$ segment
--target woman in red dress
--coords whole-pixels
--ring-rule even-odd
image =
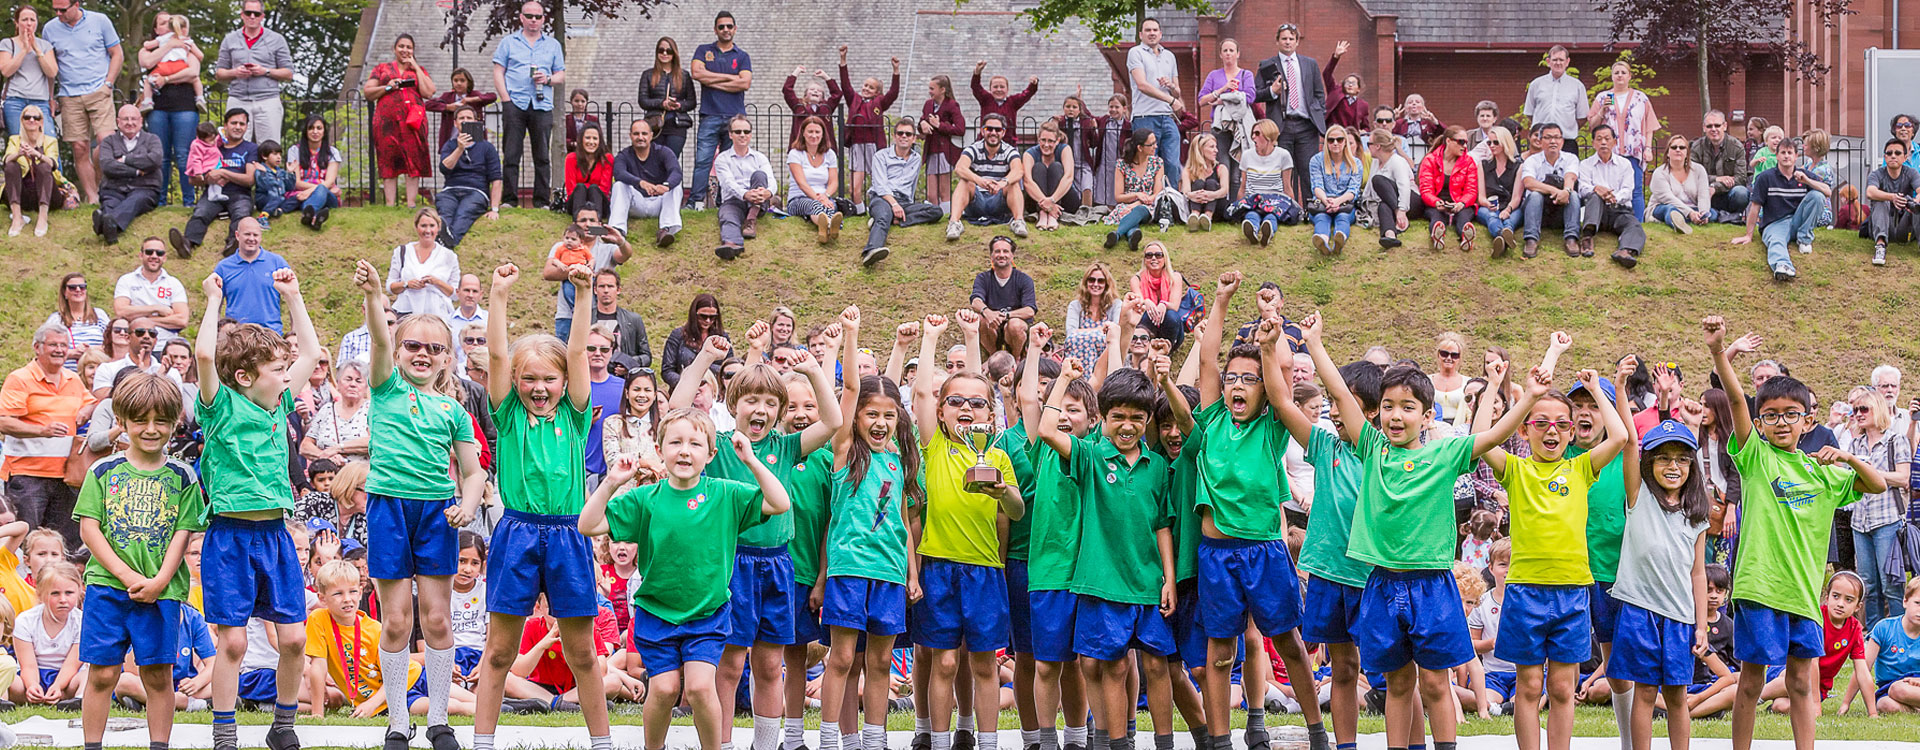
[[[435,96],[435,86],[430,76],[418,63],[414,55],[414,41],[410,34],[401,33],[394,41],[394,59],[375,66],[362,90],[366,98],[376,103],[372,123],[376,157],[386,205],[395,206],[395,180],[404,181],[407,207],[414,207],[418,194],[418,180],[431,174],[425,136],[426,124],[423,100]]]

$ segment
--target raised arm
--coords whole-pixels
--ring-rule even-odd
[[[1183,435],[1191,435],[1195,425],[1192,409],[1181,392],[1173,376],[1170,357],[1165,354],[1157,353],[1150,356],[1148,362],[1148,372],[1167,399],[1172,420]]]
[[[509,290],[521,273],[516,265],[508,263],[495,268],[489,293],[488,316],[489,365],[487,386],[490,406],[497,407],[513,394],[514,386],[510,363],[510,349],[508,345],[509,309]],[[575,362],[570,344],[568,362]]]
[[[1202,335],[1199,347],[1200,367],[1198,386],[1201,395],[1200,404],[1203,408],[1219,400],[1222,392],[1219,367],[1221,333],[1226,327],[1226,314],[1232,298],[1242,279],[1240,271],[1228,271],[1221,274],[1217,282],[1215,302],[1208,315],[1206,332]]]
[[[592,381],[587,358],[587,339],[591,331],[593,305],[589,303],[593,274],[586,265],[577,265],[569,267],[565,282],[573,284],[579,304],[574,304],[573,321],[566,344],[568,368],[567,396],[574,409],[585,412],[590,410]]]
[[[1731,419],[1729,440],[1732,448],[1742,448],[1753,435],[1753,422],[1740,377],[1733,367],[1731,358],[1734,353],[1754,351],[1764,342],[1757,334],[1749,333],[1729,345],[1725,342],[1726,324],[1722,316],[1712,315],[1704,319],[1702,323],[1709,352],[1714,360],[1714,367],[1728,398],[1731,412]]]
[[[790,496],[784,485],[762,461],[757,460],[751,444],[743,432],[732,432],[731,448],[742,463],[750,467],[753,476],[762,494],[761,513],[768,516],[786,513],[791,507]]]
[[[1078,361],[1072,358],[1068,358],[1062,362],[1061,372],[1047,396],[1045,405],[1039,409],[1036,419],[1029,426],[1029,434],[1044,442],[1064,459],[1071,457],[1073,436],[1061,428],[1059,419],[1048,419],[1048,412],[1063,409],[1068,384],[1076,380],[1083,374]]]
[[[373,266],[367,260],[357,260],[354,282],[363,292],[363,320],[369,335],[369,358],[368,387],[369,391],[377,390],[394,372],[392,332],[385,326],[383,311],[387,304],[385,295],[377,281]]]
[[[213,273],[204,278],[202,288],[207,303],[195,341],[195,357],[200,403],[211,404],[217,394],[221,381],[216,362],[216,351],[218,339],[218,325],[224,300],[223,283],[217,273]]]
[[[294,334],[298,352],[296,359],[287,369],[287,377],[291,383],[306,383],[326,350],[320,343],[305,305],[297,276],[291,268],[281,268],[273,273],[273,287],[281,296]]]
[[[1502,418],[1487,430],[1473,435],[1473,456],[1478,457],[1484,456],[1512,436],[1531,409],[1532,405],[1550,389],[1552,376],[1541,367],[1536,367],[1529,373],[1521,399],[1510,408]]]
[[[1614,406],[1624,424],[1625,443],[1621,447],[1621,453],[1625,493],[1625,506],[1631,509],[1636,503],[1642,477],[1639,466],[1640,456],[1639,441],[1631,415],[1631,399],[1616,399]],[[1621,359],[1617,367],[1615,382],[1617,386],[1624,385],[1633,371],[1637,369],[1638,361],[1635,355],[1630,354]],[[1698,421],[1690,421],[1683,415],[1684,403],[1676,413],[1676,417],[1687,424],[1699,438],[1700,425]],[[1595,466],[1596,475],[1604,463]],[[1701,619],[1696,619],[1696,623],[1705,622]],[[1704,587],[1700,593],[1704,596]]]
[[[714,363],[722,361],[731,350],[731,343],[721,336],[709,336],[692,363],[681,372],[694,375],[694,377],[683,377],[673,391],[668,404],[668,409],[689,408],[693,403],[694,397],[703,379],[700,375],[710,369]]]
[[[907,322],[899,325],[896,329],[896,336],[883,373],[885,377],[897,384],[903,380],[907,350],[919,333],[919,324],[915,322]],[[852,411],[843,409],[843,415],[848,421],[852,421]]]
[[[963,308],[955,312],[954,319],[960,328],[963,337],[965,372],[980,374],[984,373],[980,341],[980,328],[983,319],[979,313],[970,309]]]
[[[826,373],[832,369],[832,363],[824,361],[817,362],[803,349],[793,369],[808,376],[820,412],[818,420],[803,431],[800,450],[803,456],[812,452],[827,444],[844,422],[851,422],[851,410],[843,410],[839,401],[834,398],[833,381]],[[856,306],[849,306],[840,315],[842,334],[840,360],[846,374],[844,390],[858,393],[860,387],[857,372],[857,336],[862,316]]]
[[[949,324],[944,316],[935,314],[927,316],[922,324],[920,361],[924,370],[915,380],[913,388],[913,406],[915,423],[918,427],[919,445],[923,448],[928,445],[935,431],[940,429],[938,422],[937,381],[933,371],[938,367],[936,356],[938,339]]]
[[[1045,344],[1051,339],[1052,331],[1046,323],[1038,323],[1030,332],[1030,338],[1025,360],[1022,364],[1023,369],[1015,395],[1021,421],[1027,428],[1028,445],[1037,443],[1041,437],[1037,428],[1041,418],[1042,406],[1039,391],[1039,363]]]
[[[1340,437],[1347,442],[1358,444],[1361,423],[1365,418],[1360,402],[1347,386],[1326,350],[1322,338],[1324,322],[1320,313],[1315,311],[1298,324],[1302,337],[1329,398],[1338,405],[1341,416]],[[1278,404],[1281,420],[1297,443],[1303,446],[1308,444],[1316,415],[1308,415],[1289,399]]]
[[[1281,404],[1292,404],[1293,363],[1290,350],[1281,347],[1280,342],[1282,335],[1280,323],[1276,320],[1262,319],[1255,331],[1255,340],[1261,351],[1261,370],[1262,384],[1271,414],[1278,419],[1278,413],[1271,411]],[[1303,447],[1307,442],[1303,440],[1299,442]]]

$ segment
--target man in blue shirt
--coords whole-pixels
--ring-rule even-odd
[[[236,222],[237,250],[216,265],[214,273],[220,277],[226,305],[226,316],[244,323],[257,323],[278,333],[282,332],[281,297],[273,285],[273,274],[280,269],[290,269],[289,265],[281,256],[264,250],[261,245],[262,228],[257,219],[249,216]]]
[[[716,42],[701,45],[696,49],[690,67],[691,76],[702,85],[691,197],[695,209],[702,207],[707,195],[711,167],[730,120],[733,116],[745,113],[744,95],[751,85],[751,63],[749,55],[733,44],[738,24],[730,12],[723,10],[717,14],[714,23]]]
[[[73,164],[86,204],[98,204],[100,172],[93,154],[93,144],[115,130],[115,108],[110,85],[120,74],[125,52],[112,21],[100,13],[81,9],[77,0],[53,0],[54,19],[40,31],[53,49],[59,69],[57,99],[60,109],[60,135],[73,148]]]
[[[203,196],[196,205],[183,234],[180,229],[169,230],[170,244],[182,259],[190,258],[193,250],[202,244],[210,224],[224,213],[229,220],[229,231],[224,252],[229,255],[234,252],[238,219],[251,217],[254,207],[252,198],[255,171],[258,165],[257,146],[244,138],[248,132],[249,114],[243,109],[231,108],[226,111],[219,149],[222,157],[219,166],[204,175],[191,178],[194,184],[204,186]]]
[[[1831,188],[1798,168],[1798,157],[1803,151],[1800,139],[1790,138],[1782,141],[1775,149],[1778,159],[1778,167],[1756,175],[1752,180],[1746,221],[1747,233],[1732,240],[1735,245],[1751,243],[1758,230],[1765,246],[1767,262],[1777,283],[1791,281],[1797,276],[1787,248],[1788,239],[1797,240],[1799,251],[1804,254],[1812,251],[1813,231]]]
[[[497,47],[492,60],[494,87],[503,106],[503,136],[502,155],[504,183],[516,192],[524,137],[531,135],[534,166],[533,198],[535,206],[546,207],[550,192],[550,173],[549,140],[553,123],[554,87],[565,84],[565,55],[558,41],[544,32],[546,9],[539,0],[526,0],[519,12],[521,32],[505,37]]]

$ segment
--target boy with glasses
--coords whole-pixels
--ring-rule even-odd
[[[915,191],[921,169],[921,156],[915,149],[919,127],[913,117],[905,117],[892,125],[889,147],[875,152],[870,163],[871,184],[866,194],[867,212],[870,217],[869,238],[861,254],[862,265],[869,267],[886,258],[891,251],[885,244],[891,226],[908,226],[936,222],[944,215],[940,207],[922,200],[916,200]]]
[[[1910,154],[1911,143],[1896,137],[1887,140],[1883,148],[1883,165],[1872,172],[1868,177],[1865,196],[1870,203],[1868,222],[1869,233],[1876,244],[1872,263],[1877,266],[1885,265],[1887,244],[1890,238],[1896,241],[1912,241],[1915,232],[1914,215],[1916,189],[1920,189],[1920,179],[1916,179],[1916,172],[1905,164]]]

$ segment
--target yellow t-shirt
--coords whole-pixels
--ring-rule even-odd
[[[927,504],[918,552],[925,556],[961,563],[999,568],[1003,567],[997,524],[999,501],[985,494],[967,492],[963,489],[966,471],[976,464],[976,454],[965,445],[949,440],[936,424],[931,429],[933,435],[923,450]],[[1015,477],[1009,456],[997,445],[988,449],[985,463],[1000,470],[1004,481],[1011,486]]]
[[[36,589],[19,575],[20,560],[12,549],[0,547],[0,594],[12,605],[16,617],[39,604]]]
[[[1507,492],[1511,517],[1512,560],[1507,582],[1540,585],[1588,585],[1594,582],[1589,564],[1586,537],[1589,489],[1596,480],[1591,461],[1584,455],[1553,462],[1508,456],[1500,482]]]
[[[356,706],[382,691],[383,681],[378,662],[380,622],[360,613],[352,625],[339,625],[326,608],[311,611],[306,622],[306,656],[325,659],[331,680]],[[419,663],[408,661],[407,685],[412,685],[417,680],[422,669]]]

